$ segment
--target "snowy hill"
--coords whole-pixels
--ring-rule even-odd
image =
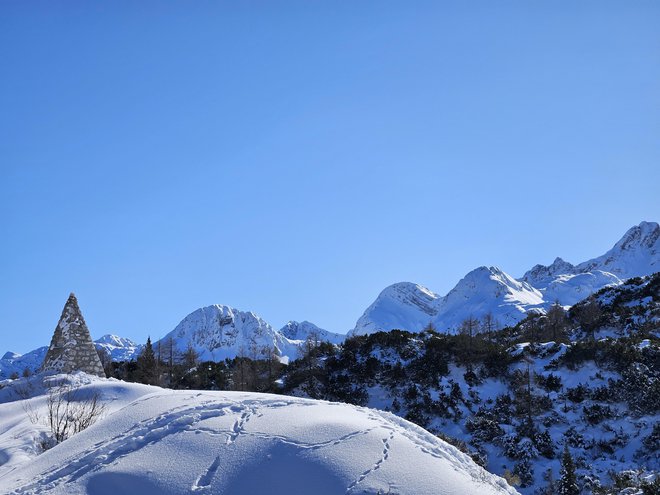
[[[224,305],[213,305],[198,309],[187,316],[169,333],[160,341],[160,345],[167,347],[171,341],[177,352],[184,353],[189,345],[197,352],[200,360],[218,361],[239,356],[252,357],[259,360],[272,353],[283,359],[294,359],[298,356],[300,342],[289,339],[274,329],[266,322],[254,313],[241,311]]]
[[[26,383],[18,380],[0,392],[0,493],[90,494],[99,495],[126,493],[155,494],[206,493],[291,495],[304,494],[396,493],[402,495],[445,495],[461,493],[498,494],[516,494],[503,480],[483,470],[466,455],[419,427],[388,413],[344,404],[256,393],[174,391],[75,374],[71,379],[78,382],[85,393],[100,393],[101,400],[111,408],[102,420],[38,456],[37,445],[47,430],[43,425],[31,423],[25,415],[27,401],[33,414],[45,414],[47,391],[37,384],[30,399],[18,399],[13,388]]]
[[[616,286],[629,277],[648,275],[660,270],[660,226],[654,222],[643,222],[633,227],[604,255],[575,266],[559,257],[549,266],[536,265],[518,280],[496,267],[480,267],[467,274],[446,296],[442,297],[419,285],[406,282],[395,284],[385,289],[360,317],[350,335],[360,335],[397,328],[415,332],[421,331],[431,323],[438,329],[456,332],[462,321],[468,318],[481,319],[490,313],[500,326],[512,325],[522,320],[529,311],[545,312],[557,300],[562,306],[569,307],[605,286]]]

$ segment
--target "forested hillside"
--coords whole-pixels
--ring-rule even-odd
[[[491,471],[505,476],[525,493],[559,493],[562,476],[562,456],[565,447],[575,468],[577,483],[583,493],[617,493],[625,486],[645,487],[645,493],[654,493],[647,474],[658,470],[660,442],[660,353],[658,335],[660,316],[660,273],[646,279],[630,279],[624,286],[603,290],[565,312],[559,305],[552,308],[547,315],[532,315],[514,327],[494,331],[492,321],[465,321],[460,335],[441,335],[430,328],[420,335],[398,330],[350,338],[341,347],[321,345],[303,359],[292,363],[286,371],[284,393],[349,402],[390,410],[455,443]]]

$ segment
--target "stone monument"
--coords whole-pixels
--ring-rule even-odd
[[[81,371],[102,377],[106,376],[101,362],[84,319],[78,305],[75,295],[71,293],[65,305],[41,368],[45,372],[67,373]]]

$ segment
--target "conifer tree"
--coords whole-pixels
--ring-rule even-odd
[[[568,446],[565,445],[562,457],[560,476],[558,483],[558,495],[579,495],[580,491],[576,481],[575,466],[572,457],[568,449]]]
[[[155,385],[157,380],[156,371],[157,366],[156,359],[150,337],[148,337],[146,344],[137,360],[138,372],[138,380],[143,383]]]

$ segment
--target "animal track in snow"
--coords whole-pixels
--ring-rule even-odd
[[[369,469],[365,471],[360,475],[358,479],[349,485],[346,491],[347,495],[368,476],[375,471],[379,469],[384,462],[388,459],[391,446],[390,442],[391,442],[394,436],[395,431],[390,431],[390,434],[386,437],[382,439],[383,445],[383,449],[381,458]]]

